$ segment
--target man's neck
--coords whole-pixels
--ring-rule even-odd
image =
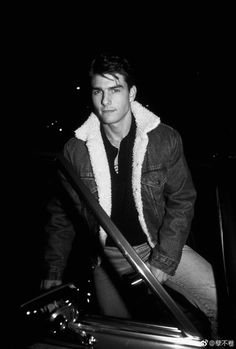
[[[119,148],[121,142],[123,138],[125,138],[129,132],[131,126],[132,120],[132,115],[127,122],[127,119],[125,123],[107,124],[105,124],[103,125],[104,131],[107,137],[111,144],[117,148]]]

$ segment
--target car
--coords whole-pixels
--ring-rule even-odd
[[[133,288],[140,288],[139,292],[149,294],[149,305],[156,302],[159,310],[158,319],[151,318],[128,320],[102,316],[96,313],[93,306],[87,304],[81,288],[72,283],[65,284],[48,292],[44,292],[21,304],[20,309],[21,318],[24,324],[23,337],[30,331],[31,335],[27,348],[55,348],[59,347],[71,348],[75,347],[114,348],[192,348],[207,346],[213,340],[208,332],[206,319],[197,318],[198,314],[188,305],[184,304],[176,295],[165,289],[154,277],[117,228],[87,189],[74,175],[73,170],[63,157],[58,154],[50,154],[51,161],[56,168],[61,170],[68,177],[71,184],[78,193],[83,196],[90,208],[94,213],[103,227],[113,240],[132,266],[135,272],[128,281]],[[228,264],[226,248],[235,236],[228,237],[231,232],[225,225],[225,221],[229,221],[224,217],[226,213],[232,218],[230,211],[225,209],[227,188],[222,188],[222,181],[218,180],[216,188],[215,207],[217,214],[216,226],[219,226],[219,242],[218,251],[220,252],[221,278],[225,282],[221,290],[227,296],[223,303],[228,305],[226,310],[230,309],[228,302],[234,302],[232,295],[234,291],[233,266]],[[228,314],[227,328],[225,332],[232,344],[233,333],[231,328],[235,314]],[[193,230],[198,228],[198,222],[193,222]],[[91,296],[91,292],[87,290],[83,293]],[[230,227],[234,225],[232,221]]]

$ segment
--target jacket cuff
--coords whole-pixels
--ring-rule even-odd
[[[178,263],[172,259],[165,255],[158,253],[158,255],[152,255],[149,262],[150,264],[151,265],[163,271],[169,275],[173,276],[174,275],[178,265]]]
[[[55,267],[47,271],[47,273],[46,278],[50,280],[62,280],[63,272]]]

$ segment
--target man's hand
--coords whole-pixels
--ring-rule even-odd
[[[40,287],[40,289],[45,290],[50,289],[50,288],[58,286],[62,284],[62,281],[60,280],[53,280],[45,279],[47,280],[42,280]]]
[[[148,267],[152,273],[161,284],[167,281],[167,280],[170,276],[166,273],[159,269],[153,266],[152,267],[148,261],[147,263],[146,263]]]

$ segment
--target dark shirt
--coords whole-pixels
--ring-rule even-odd
[[[106,151],[111,175],[112,197],[112,204],[111,219],[132,246],[141,244],[146,242],[146,237],[139,223],[138,216],[134,201],[132,190],[132,159],[133,149],[136,131],[136,125],[133,117],[130,130],[127,136],[121,141],[119,150],[111,144],[105,134],[102,126],[101,129],[102,136]],[[106,242],[106,246],[116,246],[108,235]],[[114,166],[114,161],[118,153],[118,173],[116,173]]]

